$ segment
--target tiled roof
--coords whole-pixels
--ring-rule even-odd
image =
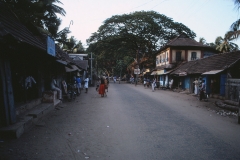
[[[16,15],[2,2],[0,2],[0,39],[9,36],[11,36],[18,41],[29,44],[29,45],[34,46],[45,51],[47,55],[47,53],[46,48],[47,50],[47,43],[46,41],[47,35],[39,35],[37,36],[35,35],[27,29],[25,25],[21,23]],[[68,54],[61,50],[59,46],[55,45],[56,46],[55,51],[56,49],[56,58],[59,60],[65,61],[69,64],[76,64],[79,68],[86,69],[87,69],[88,63],[89,62],[77,62],[75,63],[72,58],[70,58]]]
[[[26,43],[39,48],[43,50],[46,50],[46,46],[33,35],[19,20],[15,14],[2,2],[0,2],[0,38],[2,38],[10,35],[18,41]]]
[[[240,60],[240,51],[236,51],[238,52],[232,52],[220,54],[218,54],[204,58],[195,60],[194,61],[190,61],[184,64],[179,67],[173,72],[170,74],[178,74],[182,72],[186,72],[188,74],[200,74],[208,71],[215,70],[224,70],[230,67],[238,61]]]
[[[85,70],[87,70],[88,64],[88,60],[74,60],[75,64],[81,68]]]
[[[182,34],[175,38],[171,40],[160,49],[160,51],[161,51],[169,47],[198,47],[207,48],[212,50],[212,47],[205,45],[201,44],[203,43],[197,42],[197,41],[193,39],[188,37],[185,33],[182,33]]]

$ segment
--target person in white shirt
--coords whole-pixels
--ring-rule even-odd
[[[152,92],[154,92],[156,85],[156,79],[154,77],[152,84]]]
[[[85,82],[84,87],[86,89],[85,93],[89,92],[88,91],[88,86],[89,78],[87,76],[84,81]]]
[[[51,85],[51,89],[55,91],[57,91],[57,95],[59,100],[62,100],[62,90],[58,87],[55,77],[53,77],[52,80]]]

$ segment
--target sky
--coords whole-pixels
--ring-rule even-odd
[[[86,40],[93,34],[91,33],[97,32],[98,28],[102,25],[105,20],[115,15],[129,14],[136,11],[154,11],[160,14],[162,14],[170,18],[176,22],[182,23],[196,33],[196,38],[194,39],[198,42],[200,37],[204,37],[207,43],[215,42],[216,37],[220,36],[224,37],[225,33],[229,30],[231,24],[240,18],[240,12],[236,8],[233,0],[59,0],[64,4],[56,4],[63,8],[66,12],[66,16],[59,16],[62,20],[62,25],[61,23],[60,30],[66,27],[70,27],[71,34],[70,32],[69,37],[74,36],[75,39],[82,42],[84,47],[87,48]],[[240,40],[238,40],[233,42],[240,46]]]

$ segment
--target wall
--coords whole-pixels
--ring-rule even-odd
[[[192,52],[196,52],[197,56],[196,54],[197,59],[200,59],[201,57],[201,51],[199,50],[188,50],[187,54],[188,54],[187,58],[188,57],[187,61],[191,61],[192,59],[191,58],[191,54]]]
[[[169,59],[170,49],[169,48],[163,51],[159,54],[156,56],[156,66],[160,66],[164,65],[169,64]]]
[[[225,89],[226,93],[225,97],[226,99],[238,102],[239,100],[240,84],[240,79],[228,79],[226,80],[226,84],[225,88],[226,87]]]

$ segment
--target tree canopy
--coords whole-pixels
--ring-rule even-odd
[[[71,32],[69,30],[68,28],[62,29],[64,30],[59,31],[59,27],[61,23],[61,19],[59,17],[58,19],[58,14],[65,16],[66,13],[64,9],[58,6],[57,4],[62,4],[60,0],[0,0],[1,2],[5,3],[8,7],[10,9],[16,14],[21,22],[27,26],[29,30],[34,31],[37,29],[38,32],[50,35],[58,42],[62,44],[64,44],[67,40],[67,34]]]
[[[182,33],[186,33],[189,37],[194,38],[196,37],[196,34],[188,28],[188,27],[181,23],[175,22],[170,18],[162,14],[160,14],[154,11],[140,11],[127,14],[119,15],[115,15],[105,20],[103,25],[100,26],[97,32],[93,33],[91,37],[87,41],[89,45],[89,51],[93,52],[103,58],[103,61],[108,59],[116,65],[116,60],[122,59],[126,56],[135,57],[137,52],[141,53],[149,60],[144,62],[150,64],[150,63],[155,64],[155,60],[156,52],[165,44],[170,40]],[[100,67],[109,67],[104,65]],[[109,63],[104,64],[109,66]]]

